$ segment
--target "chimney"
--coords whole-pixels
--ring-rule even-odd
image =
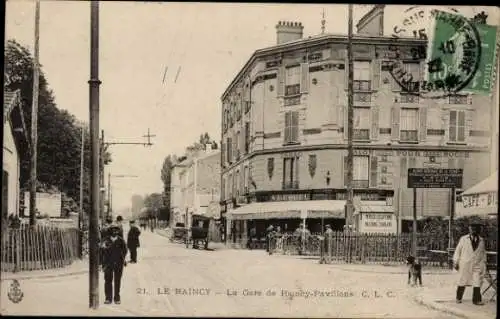
[[[288,42],[302,39],[303,35],[303,30],[304,28],[300,22],[279,21],[276,26],[277,34],[277,45],[282,44]]]

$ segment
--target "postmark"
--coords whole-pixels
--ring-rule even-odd
[[[390,73],[395,82],[399,85],[402,91],[411,94],[418,95],[424,98],[442,98],[459,92],[463,89],[473,80],[479,67],[481,56],[481,41],[475,25],[467,18],[457,12],[457,10],[444,7],[422,7],[416,6],[405,10],[405,15],[401,23],[393,28],[394,43],[390,49],[394,54],[395,58],[391,63]],[[409,46],[405,44],[398,44],[398,40],[409,37],[421,40],[421,44],[412,46],[410,58],[401,54],[401,48]]]

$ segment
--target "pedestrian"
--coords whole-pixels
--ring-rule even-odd
[[[250,250],[254,249],[254,243],[256,239],[257,233],[257,231],[255,225],[250,229],[248,247]]]
[[[266,248],[266,252],[270,253],[271,238],[273,230],[274,232],[274,227],[271,223],[266,229],[266,243],[267,241]]]
[[[140,247],[139,237],[141,233],[141,232],[137,226],[135,225],[135,221],[131,219],[130,224],[130,228],[127,237],[127,244],[130,254],[130,262],[133,263],[137,263],[137,248]]]
[[[479,236],[481,224],[477,223],[471,223],[469,226],[469,234],[462,236],[459,241],[454,253],[453,258],[454,269],[459,272],[459,279],[457,284],[456,299],[456,303],[461,303],[466,286],[473,286],[473,295],[472,300],[474,305],[483,305],[480,288],[486,271],[486,253],[484,240]]]
[[[116,224],[114,224],[109,227],[109,236],[102,242],[101,247],[103,251],[103,265],[105,293],[105,304],[109,304],[113,301],[117,304],[121,304],[120,293],[121,280],[124,266],[126,266],[125,258],[127,253],[127,247],[124,239],[120,235],[120,227]]]
[[[116,219],[116,222],[117,224],[120,228],[120,235],[123,239],[124,238],[123,225],[123,217],[120,215],[118,215]]]

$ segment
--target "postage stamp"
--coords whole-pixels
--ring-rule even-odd
[[[426,98],[442,98],[461,91],[469,85],[477,73],[481,60],[481,39],[474,23],[459,13],[456,9],[443,7],[425,7],[415,6],[406,10],[402,23],[393,27],[393,35],[397,52],[397,39],[404,37],[411,37],[422,40],[422,44],[412,49],[412,57],[414,61],[424,61],[424,67],[420,69],[421,75],[418,79],[406,69],[406,62],[397,56],[393,62],[391,74],[395,81],[400,85],[402,90]]]

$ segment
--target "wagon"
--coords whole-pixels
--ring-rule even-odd
[[[177,223],[175,227],[173,227],[173,230],[170,239],[171,242],[184,243],[187,239],[187,229],[185,228],[183,223]]]
[[[208,249],[208,231],[210,218],[200,215],[192,215],[192,226],[189,230],[188,234],[188,238],[186,242],[186,248],[189,248],[189,244],[192,244],[192,248],[195,249],[199,248],[199,244],[203,245],[204,249]]]

